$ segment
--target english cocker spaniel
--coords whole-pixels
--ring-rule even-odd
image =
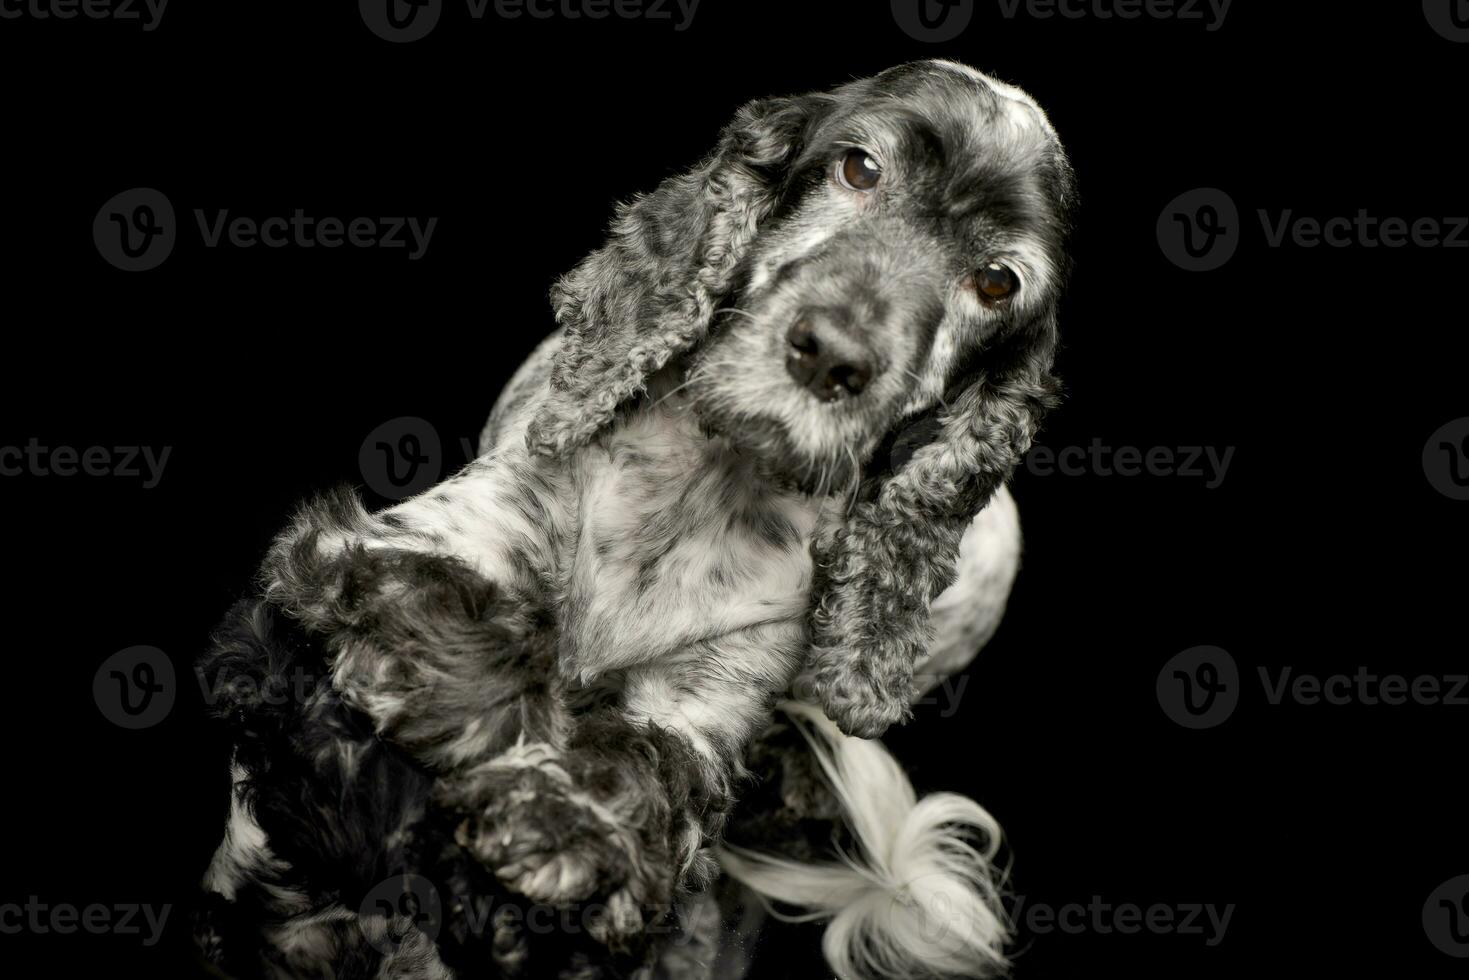
[[[975,972],[998,965],[1004,929],[980,853],[962,842],[966,825],[994,841],[994,823],[969,800],[914,801],[899,768],[870,739],[908,715],[932,636],[930,610],[954,580],[962,550],[993,544],[1005,553],[985,587],[1003,600],[1013,569],[1012,521],[976,522],[1025,452],[1057,388],[1051,373],[1072,181],[1062,148],[1044,114],[1026,94],[960,65],[935,61],[902,66],[823,94],[755,101],[742,108],[706,161],[619,209],[607,243],[554,286],[557,329],[501,398],[481,457],[438,487],[375,515],[344,491],[305,506],[268,552],[257,593],[233,609],[201,667],[226,694],[211,706],[234,740],[230,827],[208,873],[199,933],[205,952],[225,972],[297,976],[622,976],[641,967],[691,977],[696,966],[651,965],[670,904],[689,904],[719,868],[762,894],[833,917],[826,952],[842,975]],[[842,821],[878,873],[804,872],[786,857],[717,846],[750,766],[768,774],[770,759],[812,815]],[[921,942],[864,898],[876,877],[903,903],[915,869],[975,909],[949,943]],[[432,896],[377,907],[365,899],[394,875],[433,883]],[[526,906],[597,910],[578,928],[534,929]],[[998,609],[954,611],[957,635],[991,628]],[[787,696],[784,749],[771,727],[777,700]],[[297,697],[263,696],[304,673]],[[790,746],[814,748],[802,777]]]

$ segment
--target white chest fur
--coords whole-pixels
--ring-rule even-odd
[[[803,646],[811,570],[808,547],[820,507],[818,501],[760,480],[749,460],[701,432],[692,414],[675,401],[638,410],[568,461],[528,460],[523,447],[521,425],[510,425],[497,449],[444,484],[389,511],[392,524],[373,545],[423,547],[457,556],[500,584],[538,591],[559,622],[562,671],[588,680],[608,671],[665,660],[690,647],[718,640],[729,649],[734,638],[792,649]]]
[[[809,542],[819,508],[810,498],[774,487],[757,477],[749,461],[721,442],[704,437],[689,412],[659,406],[638,413],[579,454],[572,469],[579,505],[574,540],[563,559],[566,588],[562,608],[563,653],[582,677],[659,659],[690,645],[764,627],[777,627],[782,639],[796,640],[803,635],[810,581]]]

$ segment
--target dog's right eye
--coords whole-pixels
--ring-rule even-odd
[[[1011,296],[1019,286],[1018,276],[1008,267],[998,262],[989,262],[976,272],[972,280],[975,288],[982,298],[990,302],[997,302]]]
[[[877,185],[881,177],[881,168],[867,151],[859,149],[848,150],[840,160],[837,169],[838,180],[846,188],[856,191],[869,191]]]

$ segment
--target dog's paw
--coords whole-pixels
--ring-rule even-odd
[[[840,821],[842,813],[841,802],[822,771],[820,760],[803,744],[782,758],[779,776],[780,798],[786,809],[800,819]]]
[[[597,941],[611,947],[618,948],[634,937],[641,935],[646,928],[648,919],[644,908],[635,898],[631,889],[622,888],[608,896],[604,905],[588,916],[586,924],[589,934]]]
[[[600,879],[617,867],[618,829],[600,816],[595,806],[576,791],[562,768],[552,760],[534,766],[512,767],[495,764],[470,773],[466,785],[456,787],[443,798],[463,814],[456,830],[456,841],[508,885],[535,902],[562,903],[584,900],[594,894]]]
[[[639,847],[635,833],[620,825],[612,811],[578,788],[557,760],[548,757],[530,765],[509,765],[499,762],[483,766],[441,787],[439,803],[455,812],[455,842],[510,889],[537,903],[561,907],[578,906],[589,933],[603,944],[616,945],[644,931],[646,910],[651,912],[658,904],[639,868]]]

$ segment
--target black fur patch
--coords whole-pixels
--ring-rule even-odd
[[[195,919],[199,947],[211,963],[237,977],[260,976],[270,968],[292,975],[375,977],[383,958],[350,919],[315,927],[312,961],[284,951],[270,937],[274,927],[338,907],[355,911],[371,890],[390,876],[413,872],[430,880],[444,898],[445,922],[437,943],[442,960],[466,975],[624,977],[645,960],[646,948],[612,951],[585,932],[541,931],[526,925],[530,903],[509,891],[454,843],[455,813],[435,806],[445,780],[404,748],[408,743],[430,753],[455,737],[469,718],[490,719],[510,739],[534,714],[551,678],[550,631],[520,603],[510,604],[457,562],[428,555],[352,550],[332,559],[320,559],[310,532],[284,539],[261,574],[264,580],[291,583],[282,593],[301,615],[291,615],[276,601],[253,597],[234,606],[198,667],[217,693],[208,710],[234,740],[234,760],[246,775],[238,790],[266,837],[280,870],[252,869],[232,900],[205,895]],[[372,657],[391,654],[422,658],[423,669],[452,671],[448,690],[406,665],[390,665],[400,693],[418,707],[391,725],[392,742],[378,734],[374,720],[352,706],[330,680],[343,648],[372,644]],[[351,518],[356,511],[318,502],[316,532]],[[374,660],[349,669],[376,670]]]

